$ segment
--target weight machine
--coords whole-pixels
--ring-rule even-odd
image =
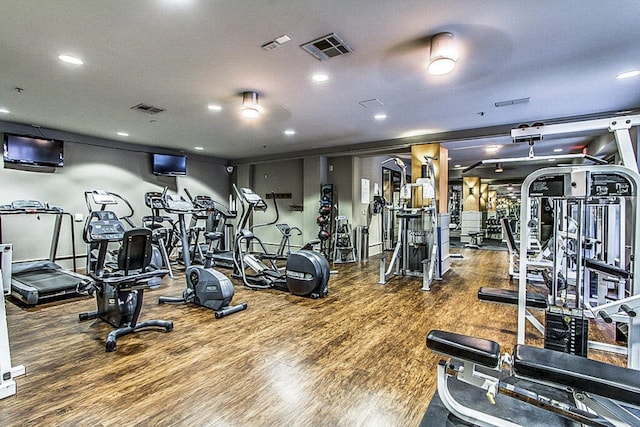
[[[422,277],[422,290],[428,291],[432,282],[437,277],[437,259],[438,255],[437,232],[437,213],[435,173],[432,159],[425,156],[427,176],[416,180],[414,184],[406,182],[406,166],[402,160],[397,158],[384,161],[395,161],[402,171],[401,177],[400,204],[396,206],[386,206],[387,209],[396,210],[396,216],[399,220],[399,238],[395,246],[388,268],[386,268],[386,256],[380,257],[380,273],[379,284],[384,284],[394,275]]]
[[[521,225],[520,253],[525,253],[536,221],[532,221],[531,212],[534,199],[545,197],[552,201],[554,213],[554,262],[548,312],[561,319],[571,319],[571,326],[580,337],[571,337],[574,341],[579,338],[587,347],[627,354],[627,367],[640,370],[640,322],[635,314],[640,308],[640,287],[636,282],[640,252],[640,211],[638,207],[638,189],[640,178],[630,136],[629,129],[640,124],[640,115],[616,118],[512,130],[514,140],[541,140],[543,135],[554,135],[601,129],[607,129],[614,134],[622,165],[565,166],[541,169],[529,175],[522,184]],[[627,348],[604,343],[587,341],[586,331],[579,331],[594,317],[626,326]],[[532,319],[527,314],[527,257],[521,257],[519,268],[518,315],[518,344],[524,344],[526,321]],[[533,323],[537,329],[549,336],[547,329]]]

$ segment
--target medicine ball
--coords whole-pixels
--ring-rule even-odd
[[[318,212],[321,215],[330,215],[331,211],[331,206],[321,206]]]
[[[325,230],[321,230],[318,234],[318,238],[321,240],[325,241],[329,239],[330,238],[330,234],[329,232]]]
[[[317,217],[317,225],[323,227],[329,223],[329,219],[327,216],[321,215]]]

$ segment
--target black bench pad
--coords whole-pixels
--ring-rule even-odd
[[[518,291],[505,289],[486,287],[481,287],[478,291],[478,296],[479,300],[508,304],[517,305],[518,303]],[[547,309],[548,305],[546,296],[542,294],[527,291],[526,296],[526,306],[532,308]]]
[[[583,261],[586,268],[600,272],[618,277],[622,279],[627,279],[631,277],[631,273],[624,269],[614,266],[602,261],[594,259],[587,258]]]
[[[467,360],[476,363],[493,368],[497,367],[500,359],[500,347],[497,342],[485,339],[438,330],[433,330],[428,333],[426,340],[427,347],[435,352],[451,356],[455,358]]]
[[[566,353],[524,345],[516,345],[514,352],[514,370],[517,375],[551,382],[601,396],[636,405],[640,405],[640,371],[620,367]]]

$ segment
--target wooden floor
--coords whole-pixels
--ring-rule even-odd
[[[436,365],[440,357],[431,353],[425,346],[425,337],[430,329],[442,329],[496,340],[509,349],[516,341],[516,307],[478,302],[476,294],[479,286],[514,287],[507,279],[507,252],[465,249],[457,249],[465,258],[454,260],[451,271],[428,292],[421,291],[419,279],[394,278],[386,285],[377,285],[379,266],[376,256],[367,263],[338,265],[339,274],[329,280],[330,296],[321,300],[310,300],[275,291],[250,291],[237,284],[234,302],[248,301],[249,309],[216,321],[211,311],[200,307],[157,305],[159,295],[180,295],[184,285],[183,272],[156,291],[147,292],[141,319],[165,319],[174,321],[174,332],[143,332],[118,339],[117,352],[105,353],[104,340],[111,327],[99,321],[79,322],[76,314],[94,309],[95,301],[90,298],[47,304],[26,309],[7,302],[8,321],[13,364],[24,364],[28,375],[17,378],[18,394],[0,401],[0,426],[418,426],[436,389]],[[623,356],[610,356],[609,362],[625,365]],[[532,331],[531,342],[543,343]]]

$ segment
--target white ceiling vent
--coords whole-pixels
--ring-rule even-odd
[[[131,107],[132,110],[136,110],[144,113],[151,114],[156,114],[165,111],[165,109],[159,108],[148,104],[142,103],[141,103]]]
[[[302,48],[318,60],[323,61],[352,52],[352,49],[341,40],[334,32],[320,38],[301,45]]]
[[[364,108],[372,108],[381,106],[385,106],[383,102],[376,98],[371,98],[373,99],[362,100],[364,101],[359,101],[358,104]]]

